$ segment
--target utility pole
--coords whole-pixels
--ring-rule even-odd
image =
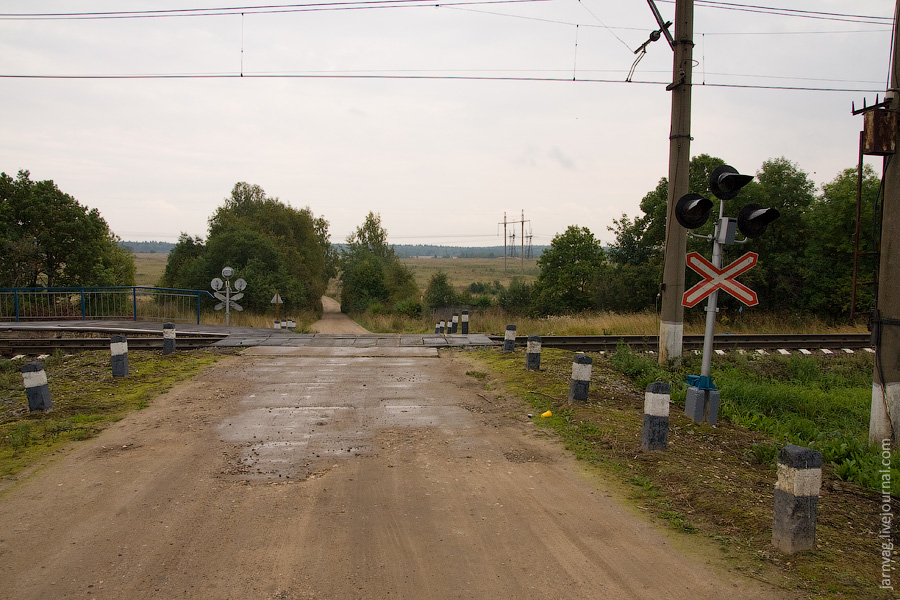
[[[524,244],[525,240],[524,227],[525,222],[530,224],[530,220],[526,220],[524,216],[524,210],[522,210],[520,221],[509,221],[505,212],[504,213],[504,219],[501,223],[504,227],[504,274],[507,270],[507,225],[513,225],[521,223],[522,239],[521,238],[522,262],[522,269],[524,274]],[[514,228],[509,235],[510,243],[510,256],[515,257],[515,245],[516,233]]]
[[[522,209],[521,214],[521,263],[523,276],[525,271],[525,233],[524,228],[525,222],[524,213],[524,209]]]
[[[885,157],[884,185],[878,270],[876,280],[877,309],[873,321],[873,333],[876,349],[876,361],[874,373],[869,434],[869,441],[880,445],[886,442],[895,446],[900,442],[900,349],[900,238],[896,234],[900,225],[900,161],[896,155]],[[887,110],[896,116],[896,111],[900,111],[900,47],[898,40],[900,13],[900,0],[896,0],[890,86],[886,94]],[[899,133],[898,121],[894,121],[891,128],[896,140]]]
[[[663,281],[661,289],[661,308],[659,338],[659,363],[665,363],[668,359],[681,357],[682,351],[684,308],[681,303],[685,285],[686,248],[687,232],[675,219],[675,207],[678,200],[689,191],[691,98],[693,47],[693,0],[676,0],[673,82],[666,88],[672,92],[665,251]]]
[[[507,216],[505,211],[504,213],[504,217],[502,223],[504,227],[503,240],[504,238],[504,275],[507,271]]]

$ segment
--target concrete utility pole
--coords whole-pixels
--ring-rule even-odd
[[[675,207],[678,200],[689,191],[691,97],[693,49],[693,0],[676,0],[673,82],[666,88],[672,92],[669,166],[667,200],[666,236],[663,281],[661,292],[661,312],[659,336],[659,362],[664,363],[670,358],[681,357],[682,351],[684,309],[681,303],[684,291],[687,231],[675,220]]]
[[[894,155],[885,157],[884,178],[884,191],[880,243],[880,258],[877,282],[877,302],[878,312],[874,325],[877,342],[869,434],[870,442],[881,444],[887,439],[896,447],[900,442],[900,238],[895,234],[900,228],[900,157]],[[890,88],[886,96],[889,111],[900,111],[900,45],[898,41],[900,14],[900,0],[897,0],[895,9],[893,58],[891,67]],[[900,134],[899,119],[892,128],[895,136]]]

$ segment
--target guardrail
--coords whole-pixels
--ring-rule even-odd
[[[174,322],[200,322],[201,300],[205,298],[214,299],[211,293],[205,291],[134,286],[130,287],[71,287],[49,288],[0,288],[0,322],[81,319],[120,319]]]

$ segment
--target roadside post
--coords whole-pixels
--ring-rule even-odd
[[[163,326],[163,354],[170,354],[176,350],[176,334],[175,325],[172,323],[165,323]]]
[[[47,378],[43,363],[36,361],[23,365],[21,369],[27,399],[30,412],[41,410],[43,411],[50,410],[52,406]]]
[[[573,360],[568,401],[587,401],[589,391],[592,367],[592,358],[583,353],[577,353]]]
[[[541,351],[541,337],[538,335],[532,335],[528,337],[526,351],[526,370],[535,371],[540,371]]]
[[[469,334],[469,314],[468,310],[463,310],[461,316],[461,333],[465,335]]]
[[[126,377],[129,373],[127,338],[123,335],[112,336],[110,345],[111,351],[111,365],[113,377]]]
[[[778,550],[788,554],[815,549],[816,545],[815,540],[818,496],[821,487],[823,458],[821,453],[811,449],[794,445],[788,445],[779,451],[777,467],[778,477],[774,493],[773,544]]]
[[[513,352],[515,348],[516,329],[516,325],[508,324],[505,331],[504,337],[504,341],[503,352]]]
[[[641,446],[643,451],[663,451],[667,449],[667,441],[669,421],[670,387],[668,383],[662,382],[655,382],[648,385],[645,391],[644,409]]]

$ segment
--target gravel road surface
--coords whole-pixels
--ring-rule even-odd
[[[259,348],[228,358],[92,439],[76,444],[0,497],[0,598],[16,600],[78,598],[130,599],[555,599],[768,599],[786,596],[714,565],[705,555],[688,550],[626,509],[596,475],[591,475],[527,419],[521,403],[483,390],[454,352],[422,348],[365,348]]]

